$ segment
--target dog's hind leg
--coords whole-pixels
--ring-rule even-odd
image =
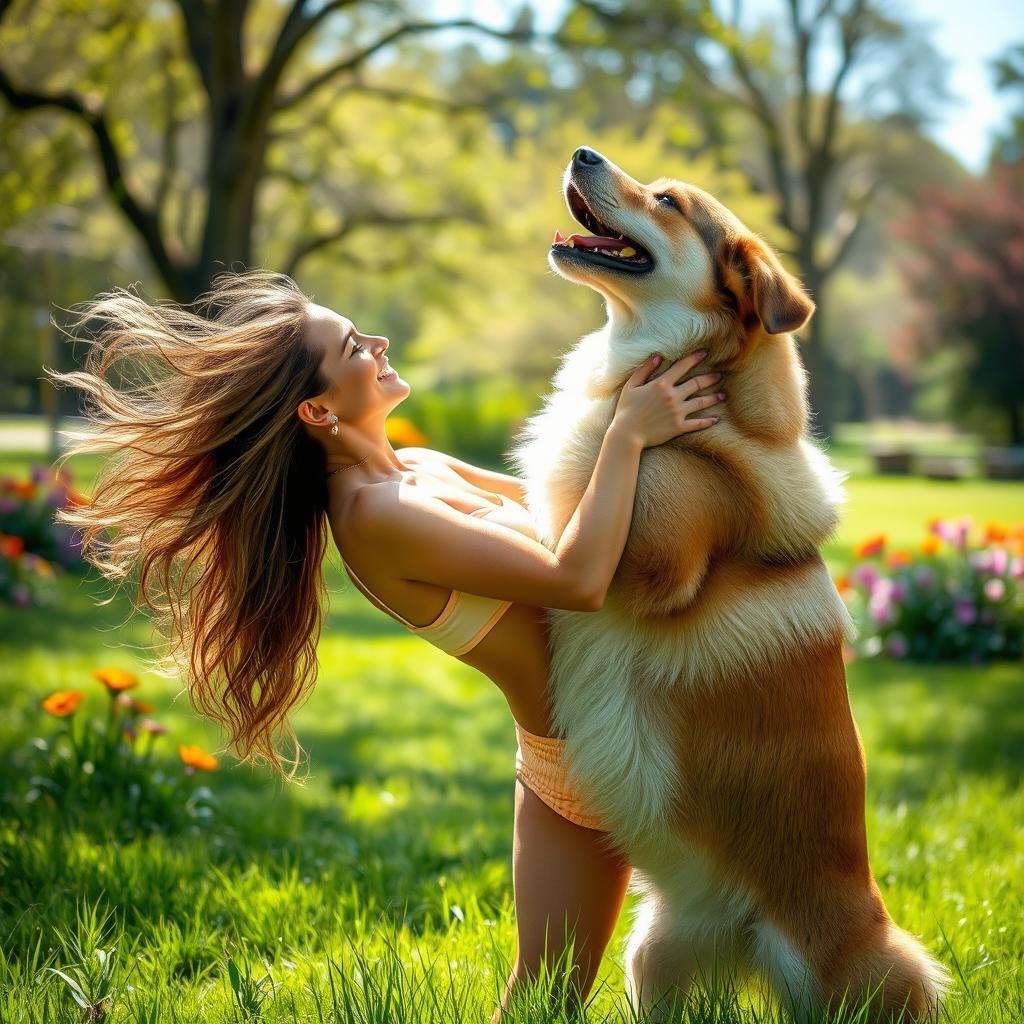
[[[649,1020],[656,1022],[675,1016],[695,983],[714,989],[730,981],[737,959],[737,943],[733,932],[709,931],[705,922],[699,924],[677,920],[657,896],[649,896],[641,907],[630,936],[625,957],[627,994],[635,1014],[649,1014]]]

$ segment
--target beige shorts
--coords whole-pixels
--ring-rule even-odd
[[[545,804],[561,816],[576,825],[595,830],[604,830],[597,817],[587,812],[576,788],[571,781],[563,757],[565,741],[559,738],[538,736],[525,730],[516,723],[516,730],[519,746],[516,753],[516,776],[526,786]]]

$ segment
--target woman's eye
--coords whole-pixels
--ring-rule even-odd
[[[352,352],[350,353],[350,357],[358,352],[365,351],[365,348],[353,340],[352,347]]]
[[[678,210],[679,206],[674,196],[670,194],[660,194],[655,197],[657,202]]]

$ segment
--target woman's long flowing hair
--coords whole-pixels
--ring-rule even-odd
[[[54,383],[81,388],[89,432],[70,433],[75,442],[60,461],[81,453],[109,452],[96,479],[91,504],[60,510],[57,518],[81,532],[84,558],[118,586],[138,571],[134,609],[151,611],[167,648],[153,664],[158,673],[184,677],[194,707],[218,722],[230,735],[229,749],[243,761],[266,762],[293,779],[302,752],[288,715],[309,693],[315,681],[325,592],[322,564],[328,536],[324,449],[306,432],[295,408],[330,386],[319,369],[319,356],[304,343],[308,299],[288,276],[264,271],[221,273],[190,309],[174,303],[152,304],[118,287],[68,311],[77,314],[64,332],[89,346],[81,371],[62,373],[43,368]],[[286,759],[276,746],[282,735],[292,741],[295,756]]]

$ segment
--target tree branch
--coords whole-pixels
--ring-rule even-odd
[[[526,30],[505,30],[492,28],[470,19],[463,18],[437,22],[407,22],[397,26],[363,48],[354,52],[315,75],[305,83],[285,95],[278,97],[275,105],[277,109],[286,109],[304,100],[331,79],[355,69],[376,53],[391,45],[404,36],[457,28],[470,29],[504,40],[524,42],[536,38],[536,34]]]
[[[456,220],[470,219],[466,211],[440,211],[424,213],[389,214],[381,211],[368,210],[348,218],[337,229],[312,236],[295,245],[285,262],[283,272],[291,276],[299,263],[313,253],[339,241],[356,231],[366,227],[406,226],[446,223]]]
[[[819,271],[821,284],[825,282],[839,267],[846,259],[856,239],[860,233],[867,219],[867,213],[872,200],[878,193],[883,183],[882,178],[874,178],[855,201],[847,200],[844,204],[844,216],[848,216],[848,222],[837,238],[832,256],[820,266]]]
[[[169,255],[162,238],[157,214],[154,208],[145,205],[133,194],[124,177],[121,158],[111,135],[104,111],[99,105],[80,98],[71,93],[48,94],[17,88],[0,68],[0,92],[14,109],[25,111],[48,107],[61,109],[75,116],[89,128],[95,139],[107,188],[112,198],[140,234],[158,270],[169,283],[182,282],[182,270]]]

